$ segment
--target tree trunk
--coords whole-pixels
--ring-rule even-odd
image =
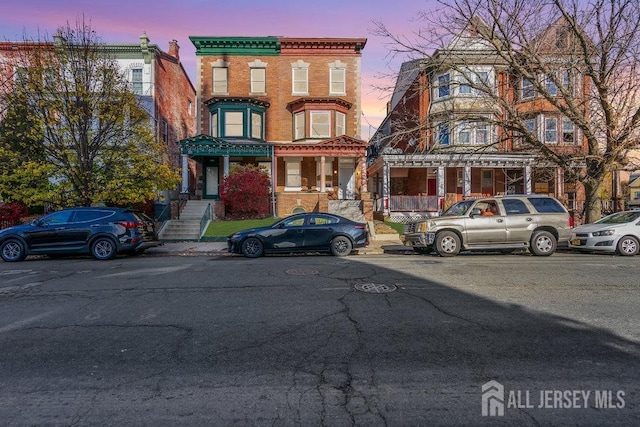
[[[601,218],[602,214],[602,203],[600,195],[603,184],[601,180],[589,179],[583,182],[585,189],[585,196],[586,198],[584,210],[584,222],[589,223],[593,222]]]

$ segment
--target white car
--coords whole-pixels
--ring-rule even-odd
[[[591,251],[614,252],[620,255],[629,256],[635,255],[639,252],[640,246],[640,210],[632,210],[615,213],[607,216],[591,224],[587,224],[574,228],[569,244],[570,248],[587,251]]]

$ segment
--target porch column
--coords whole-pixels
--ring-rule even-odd
[[[445,167],[440,165],[437,169],[437,174],[436,178],[437,186],[437,193],[438,197],[440,197],[444,198],[446,194],[445,193]]]
[[[525,190],[525,194],[531,194],[532,192],[531,166],[530,165],[526,165],[524,169],[524,176]]]
[[[368,180],[367,173],[367,168],[366,157],[362,156],[364,157],[360,157],[359,165],[360,173],[360,180],[361,188],[360,193],[364,193],[368,192],[367,184]]]
[[[188,193],[189,176],[188,161],[188,157],[185,153],[181,156],[182,158],[182,174],[181,193]]]
[[[390,212],[389,206],[390,200],[390,168],[389,164],[385,162],[383,166],[382,187],[383,209],[384,212],[387,216]]]
[[[324,155],[323,155],[321,156],[320,157],[320,192],[325,192],[326,186],[326,182],[325,169],[326,159]]]
[[[564,169],[560,167],[559,166],[556,170],[556,177],[555,194],[554,196],[559,199],[562,199],[562,197],[564,193]]]
[[[229,157],[228,155],[223,157],[223,176],[226,177],[229,175]]]
[[[471,196],[471,167],[469,166],[465,166],[464,168],[463,183],[463,196],[467,197]]]

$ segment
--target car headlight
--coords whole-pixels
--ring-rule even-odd
[[[615,230],[611,229],[610,230],[606,230],[594,232],[591,234],[595,237],[606,236],[610,236],[615,234]]]

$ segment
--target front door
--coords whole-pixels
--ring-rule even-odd
[[[215,198],[217,199],[219,195],[219,182],[218,177],[219,171],[217,166],[207,166],[205,169],[205,187],[204,198],[209,198],[207,199]]]
[[[354,167],[351,165],[340,165],[339,170],[339,188],[338,199],[355,199],[355,184]]]

